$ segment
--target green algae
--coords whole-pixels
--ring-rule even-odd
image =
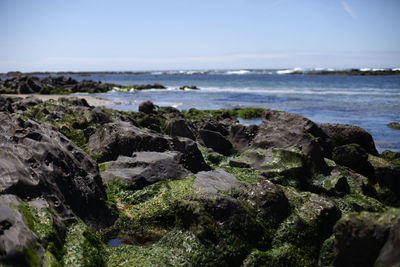
[[[104,244],[93,234],[83,222],[77,221],[69,226],[67,232],[63,249],[64,251],[64,255],[62,259],[62,266],[104,266],[106,262],[104,258],[105,252]]]

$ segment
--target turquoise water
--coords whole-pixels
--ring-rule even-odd
[[[282,110],[303,115],[316,122],[346,123],[360,126],[372,134],[379,151],[387,149],[400,152],[400,131],[389,128],[385,124],[395,121],[400,122],[400,76],[380,76],[282,75],[270,70],[258,70],[256,71],[215,71],[204,74],[191,74],[194,72],[157,72],[135,75],[121,74],[93,75],[88,77],[76,76],[71,76],[77,80],[88,79],[125,85],[159,83],[167,86],[168,90],[154,90],[124,93],[120,92],[110,92],[97,95],[120,103],[108,107],[124,110],[131,110],[136,111],[140,103],[145,100],[150,100],[161,106],[173,106],[181,110],[194,107],[200,109],[209,109],[243,107],[258,107]],[[201,89],[197,91],[182,91],[177,89],[184,85],[196,85]]]

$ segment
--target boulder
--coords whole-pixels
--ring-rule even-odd
[[[268,180],[264,180],[257,183],[246,188],[243,193],[243,199],[256,210],[258,218],[268,221],[272,220],[275,222],[279,222],[288,216],[291,210],[288,200],[281,189],[270,181]]]
[[[226,156],[230,154],[232,150],[232,144],[222,135],[218,132],[203,129],[199,131],[199,135],[205,146],[213,149],[213,150]]]
[[[208,170],[209,166],[205,163],[201,153],[198,149],[196,145],[192,140],[185,138],[173,138],[163,135],[146,132],[128,122],[120,122],[116,123],[107,123],[98,129],[94,134],[89,137],[88,148],[91,154],[97,155],[99,162],[111,161],[115,160],[120,156],[126,156],[130,157],[134,152],[143,151],[163,152],[168,151],[178,151],[182,153],[181,162],[184,166],[186,168],[195,173],[201,170]]]
[[[239,189],[239,180],[231,174],[227,173],[224,169],[216,169],[211,171],[204,171],[197,173],[194,183],[194,187],[199,189],[200,192],[204,193],[213,194],[217,194],[219,190],[226,192],[234,188]]]
[[[232,125],[231,126],[229,130],[229,136],[228,138],[232,144],[234,148],[240,152],[242,152],[250,148],[250,145],[253,139],[257,134],[258,130],[258,126],[256,125],[249,125],[249,126],[241,124],[236,123]]]
[[[139,108],[139,112],[142,112],[147,114],[154,113],[156,109],[156,108],[152,102],[150,101],[145,101],[141,103],[140,102]]]
[[[14,194],[24,200],[35,198],[40,196],[46,199],[54,210],[58,212],[64,219],[75,215],[79,217],[93,228],[97,228],[112,223],[114,218],[113,211],[108,208],[105,201],[107,197],[100,177],[97,170],[97,164],[82,150],[49,125],[45,124],[40,125],[31,120],[23,121],[3,113],[0,113],[0,158],[0,178],[0,190],[5,194]]]
[[[338,221],[334,228],[334,253],[335,257],[334,262],[334,266],[374,266],[379,256],[381,262],[395,262],[399,260],[396,256],[399,253],[387,254],[391,250],[390,245],[393,241],[396,242],[396,235],[398,231],[397,226],[400,220],[400,213],[394,209],[385,213],[373,213],[369,212],[353,213],[348,214]],[[389,235],[393,227],[393,239],[389,240]],[[387,247],[383,250],[382,249],[388,241]]]
[[[185,178],[191,174],[179,164],[181,155],[177,152],[136,152],[130,157],[121,156],[115,161],[107,162],[106,169],[102,174],[103,181],[108,182],[116,178],[119,178],[120,182],[126,183],[134,186],[134,187],[139,189],[162,180],[169,179],[174,179]]]
[[[0,266],[2,263],[13,266],[34,266],[35,264],[39,264],[39,258],[43,257],[44,249],[38,242],[37,238],[28,225],[27,221],[22,212],[17,209],[21,207],[21,202],[16,196],[6,194],[0,196]]]
[[[332,158],[337,164],[348,167],[361,174],[367,177],[373,181],[374,179],[374,168],[368,160],[368,154],[360,145],[356,144],[348,144],[344,145],[335,147],[332,154]]]
[[[378,154],[372,136],[366,131],[360,127],[346,124],[333,124],[328,123],[324,124],[317,124],[324,132],[332,140],[334,147],[350,144],[357,144],[361,146],[365,151],[369,153],[377,156]]]
[[[255,148],[270,149],[276,148],[281,149],[296,149],[302,152],[306,158],[306,164],[309,170],[313,173],[328,173],[328,167],[324,160],[324,156],[329,152],[330,144],[328,138],[316,124],[310,120],[299,115],[276,111],[266,110],[263,113],[262,122],[255,137],[252,142],[251,147]]]
[[[166,133],[171,136],[173,137],[177,136],[184,137],[194,140],[195,140],[195,137],[192,131],[189,127],[187,122],[183,119],[179,119],[173,118],[175,119],[171,119],[166,126]]]

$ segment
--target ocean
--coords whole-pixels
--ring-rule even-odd
[[[379,152],[386,150],[400,151],[400,130],[395,130],[385,125],[390,122],[400,122],[400,76],[345,76],[323,75],[287,75],[292,70],[209,70],[207,71],[161,71],[136,74],[97,74],[86,77],[74,75],[67,75],[79,80],[87,79],[124,85],[160,83],[168,88],[164,90],[148,90],[132,92],[122,92],[112,91],[95,95],[119,103],[107,107],[128,111],[138,111],[138,106],[142,101],[149,100],[160,106],[173,106],[180,110],[192,108],[203,109],[212,109],[242,107],[258,107],[285,111],[302,115],[318,123],[340,123],[356,125],[362,127],[372,135]],[[178,90],[183,85],[196,85],[201,90]],[[260,123],[259,119],[252,121],[241,121],[245,123]]]

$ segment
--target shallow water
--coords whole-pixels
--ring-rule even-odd
[[[158,73],[134,75],[121,74],[93,75],[88,77],[76,76],[70,76],[78,80],[88,79],[125,85],[158,83],[168,86],[168,90],[151,90],[125,93],[119,92],[110,92],[96,95],[120,103],[107,107],[130,111],[136,111],[141,101],[150,100],[161,106],[173,106],[181,110],[194,107],[198,109],[210,109],[244,107],[259,107],[280,110],[300,114],[316,122],[345,123],[359,126],[371,133],[380,152],[386,149],[400,152],[400,131],[389,128],[386,124],[393,121],[400,122],[400,76],[357,76],[279,75],[269,70],[254,72],[236,71],[215,72],[201,75],[173,72],[175,74],[164,74]],[[177,88],[184,85],[197,85],[201,90],[182,91]]]

